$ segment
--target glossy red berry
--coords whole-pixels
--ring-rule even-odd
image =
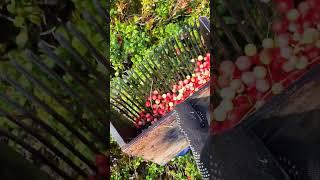
[[[286,14],[284,13],[286,13],[294,7],[294,5],[293,0],[273,0],[273,2],[275,5],[275,7],[278,13]]]
[[[146,107],[150,107],[151,105],[150,101],[147,101],[145,105]]]
[[[99,166],[98,169],[98,174],[104,177],[108,177],[110,173],[109,171],[109,167],[107,166]]]
[[[89,175],[88,178],[88,180],[98,180],[98,177],[95,175]]]
[[[96,166],[103,166],[101,165],[107,166],[108,162],[107,161],[107,157],[105,155],[99,154],[98,155],[97,154],[95,158]]]

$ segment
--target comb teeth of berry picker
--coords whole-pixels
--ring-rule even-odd
[[[235,0],[226,0],[224,1],[218,1],[216,5],[217,9],[217,12],[213,13],[213,22],[214,30],[212,33],[212,39],[215,58],[219,61],[222,59],[230,59],[239,55],[243,55],[243,48],[246,44],[251,43],[260,43],[264,38],[268,36],[269,31],[271,27],[271,20],[273,15],[272,10],[270,3],[264,3],[259,0],[243,0],[239,1]],[[220,9],[224,9],[224,11],[220,11]],[[236,6],[233,4],[239,4]]]
[[[211,67],[213,73],[218,73],[217,67],[222,61],[227,60],[235,61],[234,57],[236,57],[244,55],[243,47],[247,44],[260,44],[263,39],[264,38],[269,36],[271,27],[271,23],[274,15],[270,3],[265,3],[260,0],[243,0],[239,1],[235,0],[228,0],[224,1],[216,1],[217,12],[212,13],[212,19],[211,24],[213,31],[211,35],[212,48],[214,56],[212,60],[215,67]],[[211,103],[210,108],[212,109],[217,106],[221,99],[219,96],[219,89],[214,86],[211,89]],[[233,4],[239,4],[236,6]]]
[[[96,171],[96,167],[92,158],[95,154],[101,154],[101,147],[105,146],[105,138],[107,135],[104,128],[108,123],[106,112],[103,110],[106,104],[105,99],[106,95],[104,82],[108,81],[108,71],[109,63],[102,53],[102,50],[97,47],[79,30],[70,21],[65,26],[67,31],[71,32],[81,43],[85,48],[87,53],[83,54],[71,43],[69,38],[57,32],[54,32],[54,38],[58,41],[56,50],[49,44],[44,41],[40,41],[38,45],[41,55],[40,57],[30,50],[26,50],[23,57],[16,57],[16,59],[12,59],[5,70],[0,72],[0,80],[4,82],[0,88],[10,89],[10,93],[0,91],[0,118],[9,125],[0,127],[0,136],[5,137],[10,144],[19,145],[23,149],[20,154],[28,154],[26,158],[35,163],[40,161],[49,167],[48,174],[52,175],[52,179],[60,179],[59,176],[65,179],[75,179],[71,174],[75,174],[84,178]],[[83,16],[88,24],[88,26],[92,26],[105,41],[109,38],[103,31],[105,25],[100,22],[93,16],[87,12],[83,12]],[[94,1],[95,6],[102,17],[106,17],[101,5],[98,1]],[[10,129],[19,127],[27,136],[22,136],[12,132]],[[105,73],[97,70],[96,64],[99,64]],[[77,67],[82,67],[80,71],[74,69]],[[83,76],[83,74],[90,74],[90,76]],[[82,91],[80,95],[78,91]]]
[[[146,100],[151,94],[152,90],[163,90],[163,92],[159,92],[159,94],[172,91],[172,85],[184,80],[187,76],[191,76],[196,65],[196,63],[191,63],[190,60],[194,58],[196,59],[200,55],[206,56],[207,48],[201,35],[199,26],[196,22],[192,25],[188,24],[182,27],[182,32],[177,36],[169,38],[163,43],[149,52],[147,58],[138,63],[135,67],[127,71],[122,77],[118,77],[111,82],[111,106],[127,117],[130,121],[134,122],[135,118],[139,117],[141,111],[145,111],[152,114],[152,110],[145,107]]]

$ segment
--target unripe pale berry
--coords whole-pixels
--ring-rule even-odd
[[[227,112],[232,110],[233,108],[233,104],[231,100],[229,99],[223,99],[219,106],[217,107],[220,108],[224,111]]]
[[[293,56],[289,59],[289,63],[290,62],[294,65],[298,62],[299,58],[297,56]]]
[[[289,31],[292,32],[297,32],[297,25],[294,23],[290,23],[288,27]]]
[[[191,59],[190,62],[193,63],[195,62],[195,59]]]
[[[253,44],[247,44],[244,49],[245,54],[248,56],[254,56],[257,52],[257,47]]]
[[[277,36],[276,39],[276,45],[279,47],[283,47],[288,46],[289,42],[289,35],[287,34],[281,34]]]
[[[239,57],[238,57],[235,63],[238,69],[242,71],[245,71],[249,69],[251,65],[251,63],[250,59],[246,56],[241,56]]]
[[[306,28],[302,36],[301,42],[305,44],[309,44],[313,43],[319,39],[319,32],[314,28]]]
[[[298,8],[299,12],[303,15],[307,13],[310,8],[309,4],[306,2],[301,2],[300,4],[299,2]]]
[[[270,38],[267,38],[262,41],[262,46],[265,48],[273,48],[274,46],[274,40]]]
[[[259,79],[264,79],[266,77],[267,73],[267,69],[265,67],[261,66],[256,66],[253,71],[256,78]]]
[[[272,60],[270,53],[267,51],[264,50],[260,52],[262,53],[259,54],[259,58],[261,62],[262,63],[266,65],[270,64]]]
[[[296,9],[291,9],[287,14],[287,16],[288,20],[292,21],[296,21],[299,17],[299,11]]]
[[[295,68],[295,64],[291,63],[293,62],[288,61],[286,62],[282,65],[282,70],[285,72],[290,72],[294,70]]]
[[[258,91],[263,93],[269,90],[270,88],[269,82],[264,79],[258,79],[256,82],[256,88]]]
[[[292,37],[294,41],[295,40],[296,41],[300,41],[301,39],[301,35],[302,34],[295,32]]]
[[[219,68],[220,68],[219,70],[226,75],[230,76],[234,72],[235,66],[233,62],[229,60],[224,60],[226,61],[222,61]]]
[[[235,90],[233,90],[233,89],[229,87],[224,87],[226,88],[222,88],[220,92],[221,97],[227,99],[232,99],[234,98],[236,93],[235,94]]]
[[[241,77],[241,79],[246,85],[250,85],[250,84],[254,83],[255,79],[254,74],[253,72],[244,72]]]
[[[280,54],[283,58],[287,59],[291,58],[292,54],[293,56],[293,52],[292,48],[287,46],[288,47],[281,47],[280,50]]]
[[[219,108],[216,108],[213,112],[213,116],[216,121],[224,121],[225,120],[227,116],[227,112],[226,112],[223,110]]]
[[[242,85],[242,81],[239,79],[236,79],[232,80],[230,84],[230,88],[231,88],[236,91],[240,89]]]
[[[297,69],[301,70],[306,68],[308,65],[308,61],[307,57],[303,56],[301,56],[296,64],[295,68],[296,66],[296,70]]]
[[[319,48],[320,48],[320,40],[317,40],[315,44],[316,47]]]
[[[202,61],[204,59],[202,55],[199,55],[198,57],[198,61]]]
[[[174,105],[173,102],[169,102],[169,106],[172,107]]]
[[[280,94],[283,90],[284,88],[282,84],[280,83],[275,83],[272,87],[272,93],[275,94]]]

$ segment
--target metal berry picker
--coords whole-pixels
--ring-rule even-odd
[[[211,119],[209,124],[203,128],[191,128],[199,117],[189,115],[198,110],[194,107],[188,113],[182,110],[191,104],[180,104],[177,112],[180,122],[180,127],[186,135],[197,159],[198,166],[204,179],[225,179],[229,180],[238,179],[320,179],[320,174],[319,135],[320,125],[318,121],[319,113],[319,79],[320,31],[319,1],[315,0],[305,1],[276,0],[272,1],[237,1],[239,6],[232,5],[235,1],[226,1],[216,6],[227,11],[215,13],[212,32],[215,52],[211,56],[218,60],[218,76],[212,81],[215,94],[211,94]],[[235,19],[233,23],[222,18],[226,15]]]

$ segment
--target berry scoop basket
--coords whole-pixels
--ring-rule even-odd
[[[181,128],[185,131],[190,143],[194,148],[197,159],[197,163],[204,179],[279,179],[319,179],[320,166],[319,147],[319,124],[318,120],[319,106],[319,65],[316,61],[317,57],[306,67],[298,70],[284,78],[295,76],[296,77],[287,81],[291,83],[283,83],[284,88],[280,91],[272,91],[273,95],[267,98],[262,106],[254,106],[254,110],[242,115],[240,121],[233,122],[228,119],[220,118],[218,122],[213,122],[218,119],[214,111],[220,104],[222,99],[228,96],[222,92],[223,84],[219,84],[219,77],[223,76],[224,71],[217,68],[227,60],[236,61],[237,57],[251,54],[253,48],[245,48],[248,43],[265,48],[269,46],[264,39],[269,38],[278,38],[277,43],[281,47],[281,34],[296,31],[291,25],[288,32],[286,28],[279,28],[276,19],[281,20],[281,13],[274,13],[280,11],[284,11],[289,7],[305,7],[306,3],[311,4],[320,1],[306,1],[301,6],[302,1],[278,0],[267,3],[258,0],[246,1],[235,1],[229,0],[223,2],[213,16],[211,44],[214,50],[211,59],[215,61],[218,74],[217,82],[211,81],[216,89],[212,89],[215,93],[211,94],[212,116],[214,120],[210,122],[214,132],[200,142],[204,130],[194,128],[195,132],[187,126],[191,123],[183,113],[179,113],[182,118]],[[287,82],[279,77],[274,82]],[[286,18],[293,19],[292,14],[288,14]],[[319,48],[314,53],[319,55]],[[278,76],[277,71],[271,72]],[[305,56],[309,56],[308,53],[303,52]],[[280,56],[287,56],[286,52]],[[252,56],[252,60],[258,57]],[[236,104],[237,108],[242,104]]]
[[[199,55],[206,56],[208,49],[206,42],[209,34],[200,18],[192,25],[184,25],[182,31],[178,36],[169,38],[165,42],[154,49],[150,54],[149,58],[139,63],[135,70],[131,70],[111,83],[111,104],[113,108],[122,114],[122,119],[117,119],[111,120],[111,135],[117,142],[125,153],[134,156],[142,157],[143,159],[164,165],[185,150],[189,145],[184,136],[180,131],[172,109],[155,122],[147,122],[139,127],[135,120],[139,117],[141,111],[148,113],[153,113],[151,108],[146,107],[145,103],[155,89],[161,94],[172,90],[172,85],[176,83],[181,82],[187,77],[191,77],[194,70],[197,66],[193,59],[197,61]],[[205,83],[204,81],[200,87],[183,100],[188,101],[191,99],[200,99],[204,97],[209,98],[209,73]],[[133,126],[135,122],[137,127]]]

